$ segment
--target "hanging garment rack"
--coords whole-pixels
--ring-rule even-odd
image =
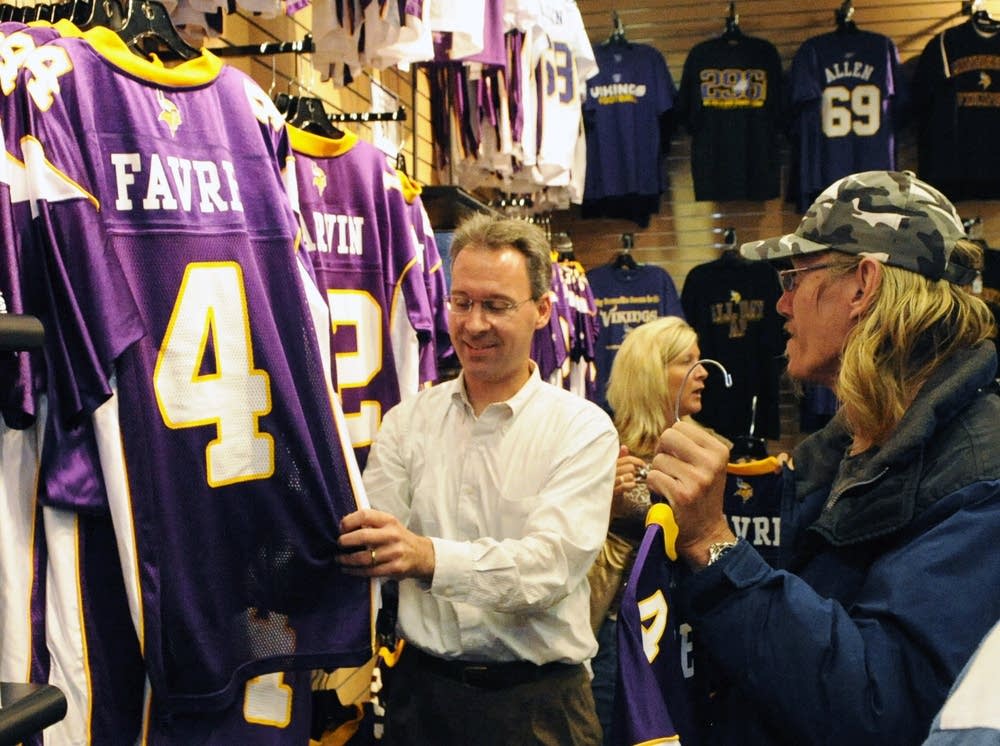
[[[329,115],[330,122],[358,122],[362,123],[377,122],[406,121],[407,117],[405,109],[401,106],[394,112],[352,112],[338,113]]]

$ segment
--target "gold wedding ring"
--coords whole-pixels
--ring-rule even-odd
[[[374,549],[370,549],[371,555],[371,566],[374,567],[377,565],[376,554],[376,550]]]

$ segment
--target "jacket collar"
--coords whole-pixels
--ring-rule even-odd
[[[833,544],[844,545],[891,533],[910,522],[918,511],[918,489],[921,484],[925,454],[946,427],[957,417],[967,416],[967,407],[981,391],[994,381],[997,370],[997,358],[993,343],[986,342],[974,348],[958,352],[938,369],[922,388],[887,443],[875,451],[844,462],[851,439],[840,413],[822,430],[803,443],[795,452],[796,494],[806,497],[830,484],[824,510],[811,528]]]

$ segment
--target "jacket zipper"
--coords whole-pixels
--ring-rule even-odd
[[[858,482],[847,485],[836,493],[830,495],[824,507],[824,512],[831,510],[845,493],[852,489],[864,487],[870,485],[879,480],[889,471],[889,467],[885,466],[880,472],[864,482]]]

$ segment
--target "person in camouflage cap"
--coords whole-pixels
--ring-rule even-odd
[[[743,245],[743,257],[775,263],[783,291],[776,308],[785,319],[787,369],[793,377],[832,387],[842,405],[832,421],[798,445],[784,473],[778,560],[772,568],[748,541],[738,538],[721,510],[728,451],[689,423],[678,422],[662,434],[646,484],[670,502],[678,525],[677,550],[694,572],[680,581],[681,619],[697,631],[695,676],[719,684],[705,706],[705,741],[718,744],[920,744],[962,666],[1000,613],[1000,557],[994,549],[1000,542],[1000,398],[996,394],[997,358],[992,314],[968,286],[982,260],[980,247],[968,240],[952,204],[937,190],[908,173],[870,172],[843,177],[819,196],[793,234]]]
[[[956,241],[967,238],[962,223],[954,208],[944,195],[909,172],[872,171],[847,176],[832,184],[816,199],[794,233],[776,238],[746,243],[741,248],[742,255],[749,259],[777,260],[814,252],[834,250],[845,253],[872,257],[883,263],[907,269],[934,280],[945,278],[964,285],[974,278],[974,269],[948,262]]]

